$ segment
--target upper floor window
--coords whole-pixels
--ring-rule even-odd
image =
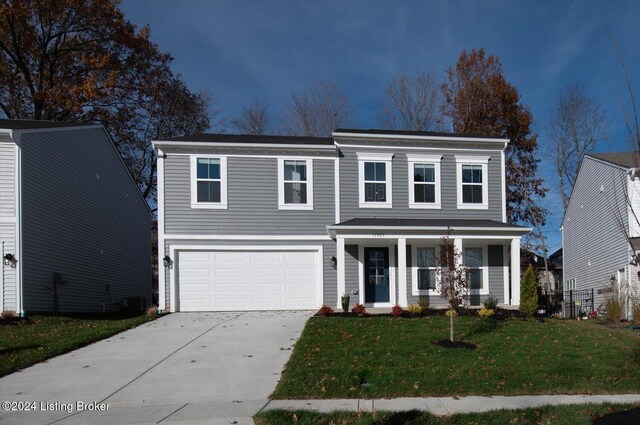
[[[409,177],[409,208],[430,208],[437,209],[441,207],[440,163],[442,156],[438,155],[413,155],[407,154]]]
[[[313,209],[313,180],[312,159],[286,159],[280,158],[278,161],[278,181],[279,190],[278,205],[279,209]]]
[[[214,156],[191,156],[191,208],[212,208],[227,209],[227,179],[226,175],[227,167],[226,157]]]
[[[457,200],[458,208],[463,209],[488,209],[488,165],[489,157],[472,156],[456,156],[457,170]]]
[[[391,167],[393,154],[379,153],[358,153],[359,171],[359,206],[362,208],[392,208],[392,188]]]

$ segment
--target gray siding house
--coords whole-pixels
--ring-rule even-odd
[[[479,304],[484,297],[494,294],[503,304],[519,304],[520,261],[520,238],[530,229],[506,223],[504,150],[509,140],[441,133],[338,129],[328,138],[204,134],[154,141],[158,154],[158,192],[159,258],[164,259],[165,271],[159,281],[160,310],[183,311],[314,309],[324,304],[340,307],[342,295],[349,294],[352,302],[374,307],[415,304],[419,295],[429,296],[432,304],[443,303],[435,276],[436,258],[442,239],[448,232],[470,268],[472,303]]]
[[[609,291],[612,283],[617,285],[628,282],[638,291],[640,287],[638,278],[640,270],[636,256],[640,238],[640,184],[638,171],[640,164],[640,154],[633,152],[588,154],[584,157],[562,222],[564,291],[594,289],[594,308],[598,308],[612,295]]]
[[[0,277],[0,310],[16,312],[23,316],[27,312],[81,312],[114,310],[114,302],[121,303],[124,298],[141,297],[151,301],[151,250],[150,233],[151,213],[103,126],[53,122],[0,119],[0,248],[3,261]]]

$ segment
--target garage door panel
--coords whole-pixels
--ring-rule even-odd
[[[178,277],[179,310],[186,311],[283,309],[312,309],[317,307],[319,256],[317,251],[243,251],[239,250],[223,251],[189,251],[179,252]]]
[[[228,277],[247,277],[247,272],[246,268],[230,268],[218,267],[214,269],[216,278],[217,277],[223,278]]]

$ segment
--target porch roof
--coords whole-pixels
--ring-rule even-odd
[[[399,234],[420,234],[436,232],[443,234],[450,230],[452,234],[457,234],[471,232],[475,234],[498,234],[520,236],[531,231],[528,227],[490,220],[476,219],[409,219],[387,218],[355,218],[327,226],[327,230],[332,239],[339,235],[362,235],[372,231]]]

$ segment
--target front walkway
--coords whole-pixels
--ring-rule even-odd
[[[426,411],[436,415],[448,415],[460,413],[485,412],[500,409],[513,409],[532,408],[547,405],[559,405],[593,403],[640,403],[640,394],[623,394],[619,395],[536,395],[514,396],[494,396],[484,397],[478,396],[458,397],[443,397],[376,399],[372,400],[350,399],[304,400],[272,400],[261,410],[311,410],[326,413],[337,411],[358,411],[368,413],[378,411],[408,411],[413,410]]]

